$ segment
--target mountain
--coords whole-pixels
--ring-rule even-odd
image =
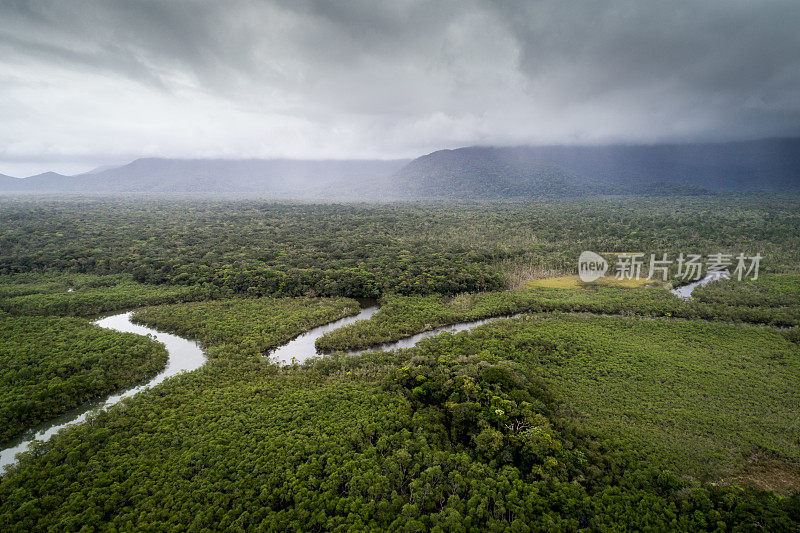
[[[409,160],[306,160],[272,159],[266,160],[186,159],[144,158],[122,166],[96,170],[76,176],[64,176],[53,173],[47,173],[15,181],[20,183],[0,182],[0,192],[15,192],[65,194],[175,193],[245,195],[281,199],[345,199],[355,197],[381,198],[386,185],[386,180]]]
[[[110,192],[184,192],[256,194],[279,197],[316,197],[323,198],[329,195],[340,196],[344,190],[355,194],[359,189],[371,189],[375,181],[386,179],[408,161],[351,160],[347,161],[337,160],[320,161],[279,159],[267,160],[209,160],[139,159],[125,166],[97,173],[90,181],[102,186]]]
[[[125,165],[103,165],[83,173],[80,175],[91,175],[100,173],[109,170],[120,167]]]
[[[33,183],[37,183],[39,187],[52,188],[58,188],[66,186],[73,181],[72,177],[53,172],[47,172],[25,178],[23,183],[25,183],[29,180]]]
[[[0,174],[0,191],[11,191],[15,190],[18,186],[18,182],[22,181],[16,178],[2,174]]]
[[[707,194],[712,192],[761,191],[800,191],[800,139],[769,139],[756,141],[720,143],[641,145],[506,147],[473,147],[437,151],[414,160],[392,177],[392,192],[399,197],[502,198],[509,197],[580,195],[597,193],[662,195],[671,194]]]
[[[401,198],[501,198],[549,195],[580,195],[601,192],[603,187],[600,183],[588,177],[580,177],[568,169],[538,156],[535,149],[527,148],[468,147],[454,150],[441,150],[413,160],[391,178],[391,195]]]
[[[651,196],[712,194],[716,192],[762,191],[771,192],[789,191],[800,192],[800,139],[769,139],[757,141],[721,143],[592,146],[472,147],[437,151],[412,160],[171,159],[146,157],[121,166],[99,168],[78,176],[65,176],[51,172],[21,179],[0,176],[0,193],[90,194],[169,193],[204,195],[239,195],[275,199],[324,200],[464,199],[520,198],[609,194],[638,194]]]
[[[52,172],[47,172],[23,179],[0,175],[0,192],[27,192],[31,190],[50,190],[63,188],[72,178]]]

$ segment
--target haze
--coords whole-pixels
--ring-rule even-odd
[[[612,1],[575,4],[563,2],[404,1],[322,2],[307,1],[229,2],[88,1],[80,2],[0,0],[0,173],[21,176],[52,170],[70,174],[143,156],[249,158],[404,158],[466,145],[641,143],[748,139],[800,135],[800,5],[795,1]]]

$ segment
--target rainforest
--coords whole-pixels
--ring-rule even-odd
[[[794,531],[800,516],[800,197],[776,194],[732,194],[712,198],[624,196],[527,200],[313,204],[237,199],[82,197],[0,197],[0,440],[4,451],[0,485],[0,527],[4,531],[182,530],[605,531],[631,530]],[[759,276],[721,279],[694,288],[688,300],[670,291],[685,282],[672,268],[667,279],[618,279],[612,274],[591,284],[577,278],[578,255],[585,249],[607,254],[761,253]],[[147,383],[167,367],[170,348],[157,340],[156,331],[198,342],[205,358],[197,369],[176,374],[74,419],[75,408]],[[150,336],[102,327],[109,315],[135,324]],[[294,353],[282,361],[275,356],[279,347]],[[53,435],[35,437],[50,422]]]
[[[189,532],[617,533],[644,532],[800,532],[800,1],[796,1],[287,0],[0,0],[0,533]]]

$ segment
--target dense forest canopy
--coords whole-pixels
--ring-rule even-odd
[[[164,351],[152,340],[100,329],[88,321],[101,314],[133,309],[136,322],[200,341],[209,359],[202,368],[170,379],[33,447],[0,477],[0,528],[10,531],[104,529],[501,530],[796,530],[800,519],[800,397],[800,200],[793,196],[738,195],[718,197],[618,197],[481,203],[316,205],[236,200],[81,198],[0,199],[0,357],[6,438],[91,396],[117,390],[154,373],[164,362]],[[578,255],[586,249],[604,253],[760,253],[763,257],[759,279],[718,281],[696,290],[690,302],[669,293],[669,283],[582,282],[575,276]],[[279,367],[268,352],[308,329],[357,312],[359,304],[382,306],[371,318],[323,335],[316,345],[329,356]],[[342,354],[445,325],[480,318],[498,318],[467,333],[434,335],[411,349]]]
[[[0,359],[2,366],[0,377],[0,442],[4,442],[26,428],[50,419],[87,400],[134,384],[156,373],[163,368],[167,360],[166,350],[157,342],[135,335],[108,331],[76,318],[32,317],[13,317],[0,311]]]
[[[278,204],[253,201],[128,200],[110,199],[54,200],[0,199],[0,274],[52,272],[127,274],[140,283],[191,286],[257,295],[378,297],[386,293],[413,294],[452,294],[500,289],[535,271],[575,273],[577,258],[582,251],[658,253],[760,253],[764,258],[762,268],[772,272],[797,272],[800,257],[800,202],[795,196],[735,196],[716,199],[679,198],[674,200],[617,198],[557,201],[429,204],[343,205]]]

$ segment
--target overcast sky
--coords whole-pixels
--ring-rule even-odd
[[[800,134],[800,1],[734,0],[648,0],[491,2],[485,1],[316,1],[288,0],[142,1],[0,0],[0,173],[22,176],[46,170],[74,173],[102,164],[121,163],[141,156],[220,157],[382,158],[413,157],[439,149],[475,144],[569,144],[743,139]]]

